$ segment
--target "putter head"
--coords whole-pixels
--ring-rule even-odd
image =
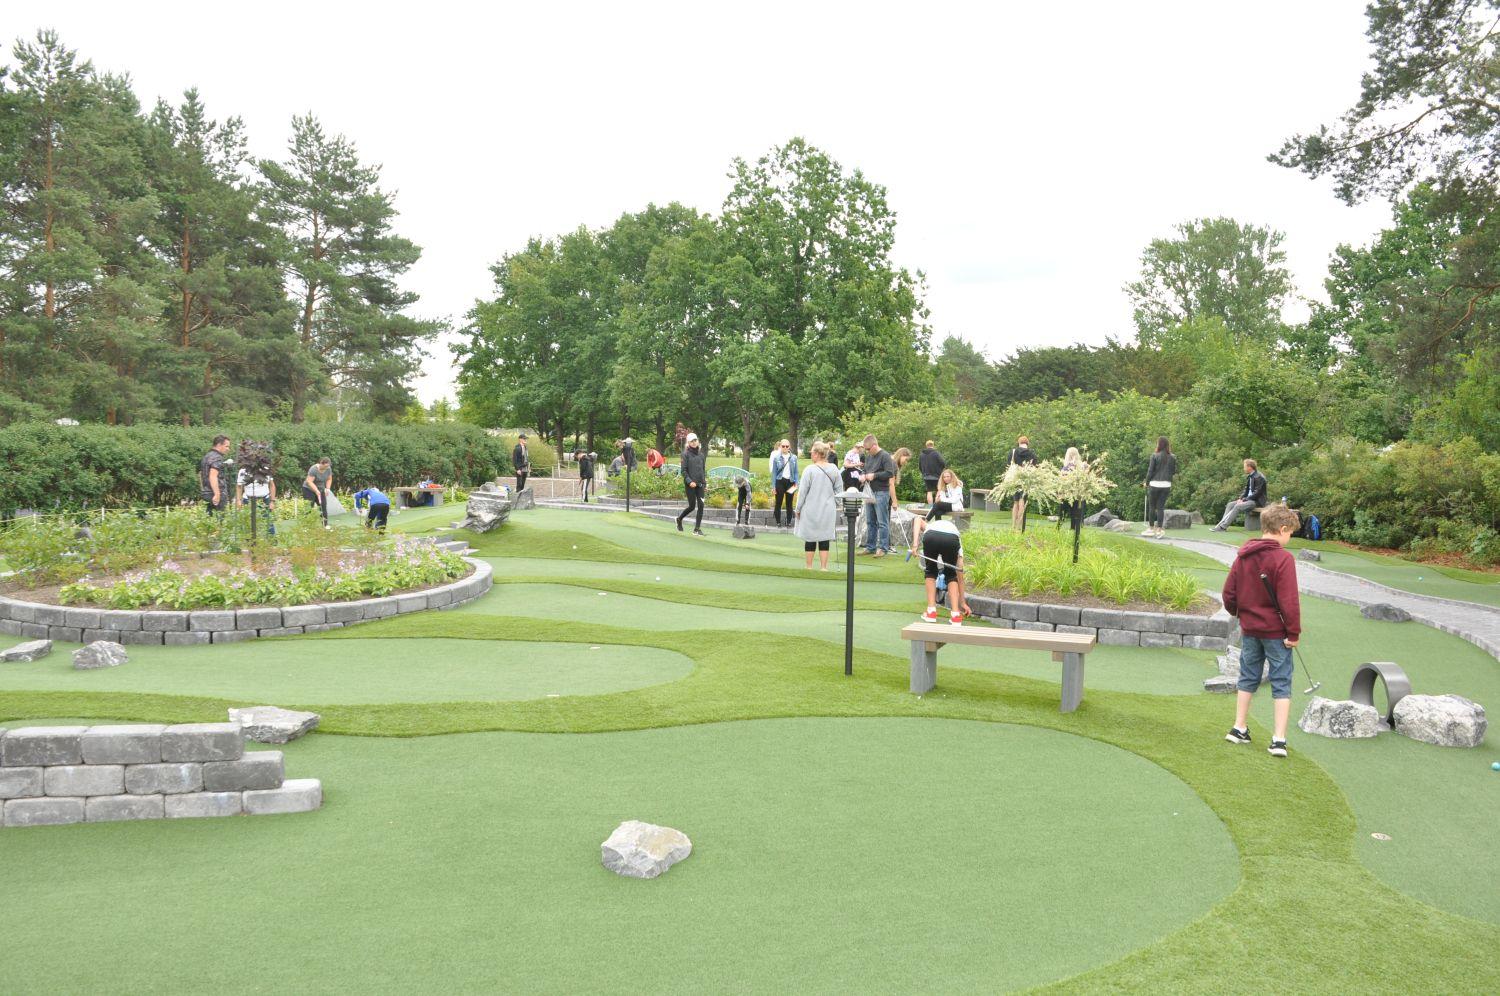
[[[1303,695],[1311,694],[1321,688],[1321,682],[1314,681],[1311,686],[1303,691]]]

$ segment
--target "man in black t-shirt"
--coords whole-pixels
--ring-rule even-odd
[[[230,490],[226,473],[225,458],[230,449],[229,436],[219,435],[214,438],[213,445],[200,461],[200,480],[201,494],[209,514],[222,511],[227,507]]]

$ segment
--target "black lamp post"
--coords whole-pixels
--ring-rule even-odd
[[[863,500],[862,493],[851,487],[843,495],[841,501],[847,524],[848,539],[846,593],[846,614],[845,659],[844,673],[852,676],[855,539],[856,523]]]
[[[634,446],[633,440],[628,437],[623,441],[622,448],[626,478],[626,512],[631,511],[631,474],[636,461]]]

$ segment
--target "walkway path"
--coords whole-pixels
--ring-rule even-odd
[[[1413,593],[1393,588],[1349,574],[1329,570],[1299,559],[1297,566],[1299,589],[1305,593],[1360,607],[1377,603],[1390,604],[1406,610],[1414,620],[1464,639],[1500,659],[1500,610],[1492,606]],[[1226,565],[1232,563],[1236,554],[1236,548],[1223,543],[1166,537],[1162,542],[1206,556]]]

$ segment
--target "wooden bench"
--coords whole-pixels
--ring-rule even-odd
[[[424,507],[424,503],[420,496],[433,495],[433,506],[440,506],[444,504],[445,494],[446,489],[440,487],[432,488],[427,488],[415,486],[397,487],[391,489],[393,495],[402,506],[407,508]]]
[[[973,510],[969,509],[960,509],[944,513],[944,517],[954,522],[961,533],[967,531],[971,525]],[[925,518],[930,510],[925,504],[915,504],[908,506],[902,506],[920,518]]]
[[[911,643],[910,691],[914,694],[923,694],[935,687],[937,651],[948,643],[1000,648],[1034,650],[1051,652],[1054,661],[1063,663],[1062,677],[1061,712],[1072,712],[1082,701],[1084,684],[1085,658],[1097,643],[1095,635],[990,628],[917,622],[902,628],[901,637]]]
[[[988,510],[993,489],[983,489],[975,488],[970,490],[971,510],[981,511]],[[997,499],[996,507],[997,511],[999,507],[999,502]]]

